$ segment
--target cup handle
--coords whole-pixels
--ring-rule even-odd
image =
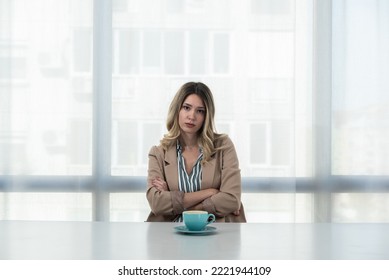
[[[214,214],[210,214],[209,213],[208,218],[207,222],[208,220],[207,224],[209,224],[215,222],[216,219]]]

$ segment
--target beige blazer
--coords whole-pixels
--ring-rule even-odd
[[[203,201],[203,207],[206,212],[213,213],[217,218],[217,222],[246,222],[245,214],[241,200],[241,178],[238,160],[234,145],[228,136],[216,143],[217,147],[225,147],[213,154],[211,160],[202,166],[202,176],[201,189],[214,188],[219,189],[219,193]],[[167,221],[172,221],[185,210],[183,207],[183,199],[184,193],[179,190],[178,185],[177,151],[175,146],[170,148],[166,151],[160,146],[153,146],[150,150],[149,154],[147,199],[151,208],[151,212],[147,220],[151,222],[156,221],[160,222]],[[151,181],[158,176],[166,181],[169,191],[160,191],[151,186]],[[231,214],[240,208],[240,215],[238,216]]]

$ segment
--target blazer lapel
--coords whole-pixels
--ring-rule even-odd
[[[166,178],[165,178],[170,190],[178,190],[178,174],[177,155],[177,151],[175,146],[173,146],[168,149],[165,154],[164,164],[165,174]]]
[[[202,166],[202,181],[201,185],[202,189],[203,187],[208,188],[213,187],[213,183],[215,171],[216,161],[215,155],[214,155],[211,160],[206,163]]]

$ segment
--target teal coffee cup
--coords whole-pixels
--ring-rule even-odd
[[[183,217],[184,223],[188,230],[193,231],[202,231],[209,224],[215,222],[215,216],[212,214],[208,214],[208,212],[204,211],[194,210],[190,210],[188,211],[184,211],[183,213]]]

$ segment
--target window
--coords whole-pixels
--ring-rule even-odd
[[[151,145],[157,145],[165,131],[165,121],[169,104],[179,86],[190,80],[203,81],[213,90],[216,104],[216,124],[219,132],[227,132],[234,142],[239,156],[249,220],[258,221],[311,222],[324,213],[323,221],[384,221],[386,197],[373,195],[387,193],[388,157],[387,113],[388,39],[387,10],[380,1],[300,1],[280,0],[212,1],[172,0],[156,1],[151,8],[147,2],[137,0],[91,1],[0,1],[0,205],[0,219],[131,220],[143,221],[148,211],[144,196],[147,168],[147,155]],[[375,209],[382,214],[370,217],[362,212],[364,192],[370,206],[377,205]],[[327,196],[319,196],[315,191],[325,189]],[[43,213],[51,206],[55,208],[51,213]]]
[[[379,10],[380,0],[368,5],[360,1],[356,4],[346,7],[347,0],[340,3],[334,3],[334,12],[333,23],[340,28],[333,29],[334,35],[334,74],[334,88],[332,96],[333,104],[332,110],[333,152],[332,171],[334,175],[389,175],[388,154],[389,143],[388,139],[389,135],[386,128],[389,124],[388,114],[386,109],[389,99],[387,93],[388,81],[382,77],[388,72],[387,63],[389,59],[384,49],[388,44],[388,38],[384,34],[388,27],[383,24],[388,18],[387,12]],[[367,20],[363,23],[356,20],[362,16]]]

